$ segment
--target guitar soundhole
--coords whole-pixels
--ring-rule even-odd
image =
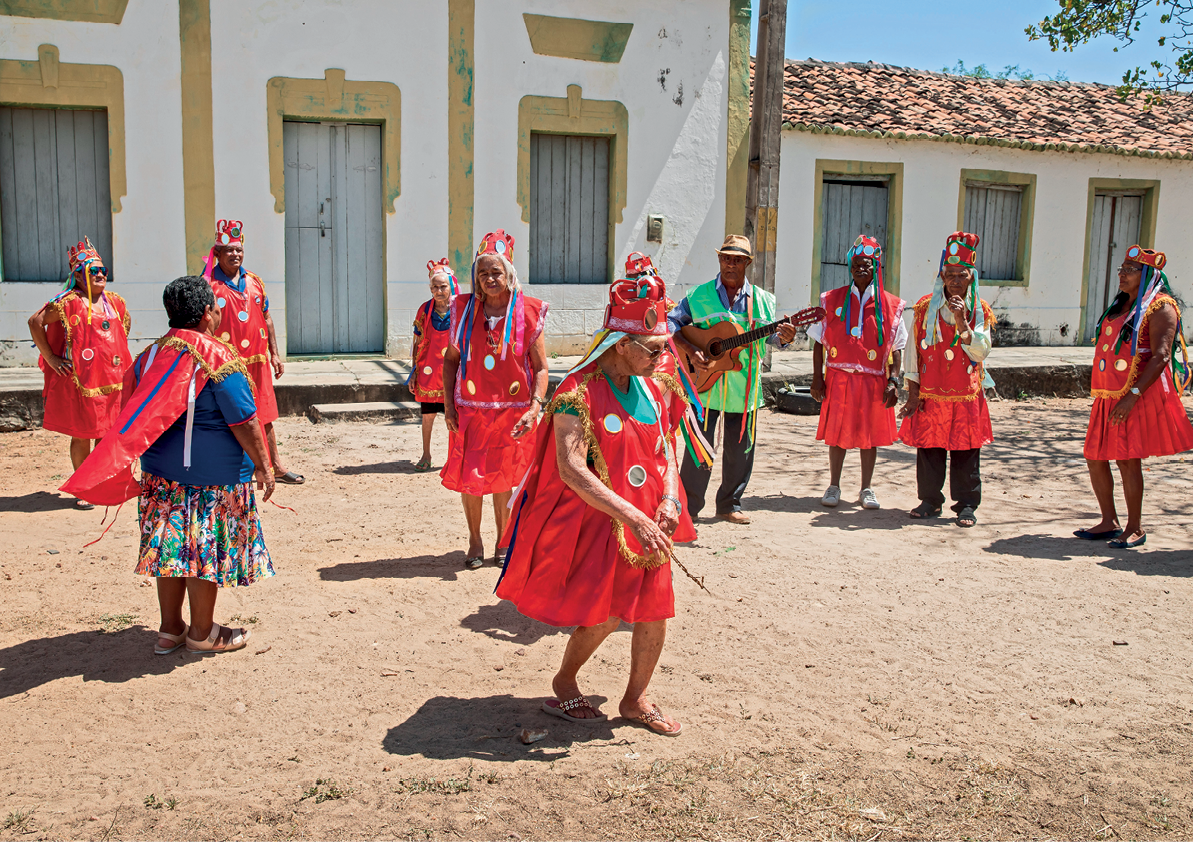
[[[713,340],[708,347],[708,355],[711,357],[719,356],[722,350],[722,344],[721,340]]]

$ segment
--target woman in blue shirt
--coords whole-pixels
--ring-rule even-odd
[[[254,477],[269,499],[274,482],[249,380],[241,365],[209,380],[194,395],[192,408],[186,409],[141,456],[142,480],[139,507],[141,535],[138,575],[156,576],[161,616],[156,654],[169,654],[185,644],[188,651],[223,652],[244,648],[251,634],[245,628],[227,628],[213,621],[218,588],[250,584],[275,574],[263,538],[253,490]],[[171,328],[167,341],[183,344],[195,354],[227,352],[215,338],[221,315],[209,286],[201,278],[185,277],[168,284],[163,297]],[[144,353],[133,367],[138,383],[150,364]],[[191,621],[189,626],[182,620],[182,604],[189,597]]]

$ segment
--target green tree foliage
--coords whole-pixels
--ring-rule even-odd
[[[1125,71],[1117,89],[1122,99],[1143,94],[1146,106],[1159,101],[1164,93],[1189,91],[1193,86],[1193,0],[1057,0],[1060,9],[1055,15],[1047,16],[1038,24],[1029,26],[1024,30],[1031,40],[1046,40],[1053,51],[1072,51],[1098,37],[1110,36],[1125,45],[1134,43],[1148,14],[1158,12],[1163,34],[1156,41],[1162,53],[1146,64]]]
[[[942,68],[941,73],[985,79],[1008,79],[1029,81],[1037,79],[1036,74],[1030,69],[1023,69],[1018,65],[1007,65],[1000,71],[991,71],[984,63],[971,67],[967,66],[964,61],[959,59],[955,66]],[[1067,76],[1063,71],[1052,77],[1043,76],[1037,77],[1049,81],[1067,81]]]

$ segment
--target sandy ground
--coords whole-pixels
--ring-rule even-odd
[[[107,537],[91,548],[104,512],[79,513],[53,491],[69,467],[65,439],[42,431],[0,435],[0,839],[65,838],[777,838],[1188,838],[1193,836],[1193,542],[1190,464],[1180,457],[1149,461],[1145,551],[1123,552],[1067,536],[1092,520],[1093,502],[1080,453],[1088,402],[1044,400],[993,405],[997,443],[985,449],[985,502],[977,528],[913,524],[914,453],[900,446],[882,451],[876,488],[884,511],[820,507],[828,457],[814,439],[815,419],[766,414],[748,506],[755,522],[747,528],[703,520],[698,542],[680,555],[714,595],[676,574],[678,609],[652,690],[658,703],[686,725],[679,739],[657,737],[617,719],[593,727],[564,723],[540,713],[566,634],[527,620],[492,596],[498,570],[463,571],[462,512],[434,475],[411,472],[418,451],[416,426],[281,422],[282,446],[309,483],[277,494],[295,513],[266,505],[263,526],[279,575],[263,584],[222,592],[216,618],[254,629],[248,651],[211,657],[152,655],[158,613],[153,587],[135,575],[136,515],[127,505]],[[613,635],[582,676],[582,687],[614,714],[627,669],[629,633]],[[526,747],[515,736],[523,727],[548,728],[547,739]],[[852,457],[843,483],[851,500],[858,473]],[[442,427],[436,433],[437,459],[447,450]]]

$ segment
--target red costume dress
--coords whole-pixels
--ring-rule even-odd
[[[447,329],[440,330],[435,328],[433,322],[434,300],[424,302],[418,310],[414,324],[419,333],[418,355],[414,362],[414,374],[410,382],[410,388],[416,400],[421,403],[442,403],[444,399],[443,368],[443,360],[450,342],[451,330]]]
[[[467,294],[454,297],[451,312],[451,336],[456,337],[461,327],[472,330],[464,339],[467,349],[457,347],[463,358],[455,381],[454,402],[458,417],[458,431],[449,435],[449,456],[440,474],[444,488],[476,496],[482,496],[511,490],[520,482],[530,464],[535,442],[530,434],[514,440],[511,434],[515,425],[531,406],[533,390],[530,350],[544,326],[549,305],[538,299],[524,296],[524,353],[518,356],[508,343],[504,360],[499,349],[505,324],[502,320],[490,331],[479,299],[471,325],[461,325],[473,295]]]
[[[554,626],[593,626],[615,616],[628,623],[660,621],[675,616],[670,561],[651,568],[632,532],[606,514],[589,506],[560,478],[556,456],[554,413],[564,406],[577,413],[590,445],[590,469],[607,487],[652,518],[663,498],[668,461],[663,443],[673,423],[663,408],[663,388],[651,379],[640,379],[655,409],[656,421],[644,424],[627,413],[594,362],[569,375],[559,387],[537,435],[533,466],[516,498],[504,538],[509,544],[507,563],[496,594],[513,602],[522,614]],[[685,511],[673,536],[675,542],[693,541],[696,533]]]
[[[983,388],[984,365],[972,360],[959,345],[954,344],[957,331],[954,325],[939,318],[939,340],[935,345],[926,346],[928,309],[933,296],[927,294],[916,303],[912,338],[916,344],[919,367],[919,393],[922,404],[917,412],[904,418],[899,433],[901,442],[915,448],[941,448],[951,451],[965,451],[979,448],[993,441],[992,426]],[[993,312],[985,301],[981,301],[986,326],[994,323]]]
[[[197,395],[210,380],[220,380],[233,370],[246,373],[244,362],[230,346],[205,334],[185,329],[172,329],[139,357],[142,374],[138,385],[132,365],[125,373],[123,406],[110,431],[61,489],[81,499],[100,505],[118,505],[140,494],[141,489],[132,472],[132,465],[187,409],[191,382]]]
[[[825,395],[821,408],[816,438],[831,446],[847,449],[869,449],[895,443],[897,432],[894,409],[885,407],[883,397],[887,382],[886,366],[903,312],[904,302],[894,295],[881,290],[884,337],[884,344],[879,345],[874,297],[869,298],[862,309],[862,333],[856,337],[844,319],[853,284],[821,294],[821,305],[826,312],[821,343],[824,347],[826,360]]]
[[[43,425],[45,429],[82,439],[100,439],[110,429],[120,412],[124,376],[132,361],[127,338],[132,323],[124,301],[118,294],[106,292],[89,309],[87,297],[73,288],[50,301],[61,320],[46,326],[46,337],[53,352],[71,362],[73,371],[65,376],[56,374],[41,357],[37,363],[44,373],[43,395],[45,404]]]
[[[1166,365],[1158,379],[1142,392],[1124,423],[1111,424],[1110,414],[1118,400],[1126,395],[1151,357],[1149,318],[1164,305],[1172,306],[1180,316],[1176,302],[1167,293],[1159,293],[1147,309],[1139,328],[1137,353],[1132,358],[1130,341],[1119,342],[1121,327],[1132,314],[1132,308],[1124,308],[1126,312],[1104,318],[1101,335],[1096,338],[1095,357],[1091,381],[1091,392],[1094,399],[1083,453],[1087,459],[1102,461],[1138,459],[1175,454],[1193,449],[1193,430],[1173,380],[1171,369]]]
[[[258,415],[262,424],[273,423],[279,416],[273,384],[269,347],[268,328],[266,317],[269,305],[262,280],[254,274],[241,269],[240,276],[244,289],[240,291],[223,279],[224,275],[216,266],[208,280],[222,314],[218,335],[220,339],[234,347],[244,361],[255,389]]]

